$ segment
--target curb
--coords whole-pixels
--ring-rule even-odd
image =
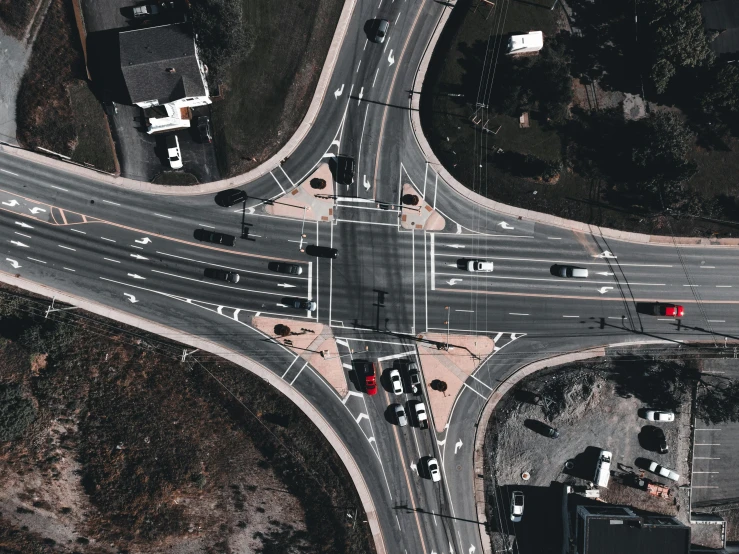
[[[485,529],[486,522],[483,450],[484,439],[490,416],[501,399],[519,382],[526,377],[542,369],[578,361],[605,356],[605,347],[597,347],[536,361],[526,365],[516,370],[498,385],[489,398],[483,410],[477,423],[473,458],[474,466],[474,486],[478,525],[482,549],[485,554],[493,554],[490,538]]]
[[[473,202],[489,209],[517,219],[531,221],[604,238],[636,243],[672,246],[676,245],[716,247],[739,247],[739,239],[710,239],[698,237],[675,237],[635,233],[602,227],[507,205],[487,198],[469,189],[452,176],[437,158],[423,132],[420,116],[420,99],[424,82],[435,46],[454,6],[446,6],[422,57],[413,83],[410,116],[412,128],[416,141],[428,164],[436,166],[435,171],[455,192]]]
[[[341,439],[329,424],[310,402],[295,389],[266,368],[245,356],[208,340],[178,330],[83,298],[0,271],[0,282],[26,290],[47,297],[53,297],[64,303],[76,306],[91,313],[164,337],[219,356],[244,368],[261,378],[291,400],[314,424],[338,454],[351,477],[366,513],[377,554],[386,554],[384,539],[375,508],[366,482],[355,460]]]
[[[156,185],[122,177],[117,177],[101,174],[96,171],[66,163],[49,157],[19,148],[10,148],[0,144],[0,151],[40,164],[57,168],[84,178],[91,179],[121,188],[150,194],[165,195],[192,196],[216,192],[230,188],[246,185],[280,166],[280,160],[290,156],[302,142],[312,127],[323,103],[340,51],[341,46],[347,31],[357,0],[346,0],[341,14],[319,78],[313,98],[304,118],[293,135],[281,149],[268,160],[244,174],[229,179],[191,186],[178,186]]]

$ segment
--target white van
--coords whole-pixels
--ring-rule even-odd
[[[597,463],[593,482],[599,487],[607,488],[610,476],[610,468],[612,456],[611,452],[603,450],[600,450]]]

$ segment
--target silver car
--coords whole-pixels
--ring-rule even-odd
[[[389,27],[389,22],[386,20],[380,20],[376,28],[374,39],[375,43],[384,43]]]
[[[403,407],[401,404],[395,404],[394,409],[395,414],[398,425],[402,427],[407,425],[408,421],[407,416]]]
[[[520,522],[522,518],[524,511],[524,494],[520,491],[514,491],[511,498],[511,507],[510,509],[511,513],[510,517],[512,522]]]

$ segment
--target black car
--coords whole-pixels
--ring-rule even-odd
[[[216,204],[223,207],[229,207],[246,201],[248,197],[245,191],[238,189],[230,189],[219,192],[216,196],[215,199]]]
[[[669,451],[664,432],[661,428],[653,427],[652,434],[652,439],[655,450],[663,455]]]
[[[211,231],[203,229],[199,229],[195,231],[194,235],[197,240],[203,241],[226,246],[234,246],[235,242],[235,236]]]
[[[282,299],[282,303],[287,306],[292,308],[310,311],[314,311],[316,308],[316,302],[314,301],[297,298],[286,297]]]
[[[238,283],[240,279],[240,275],[237,273],[215,268],[204,268],[204,276],[210,278],[217,280],[229,282],[234,284]]]
[[[212,142],[212,136],[209,117],[205,116],[200,116],[197,120],[197,126],[201,142],[206,142],[208,143]]]
[[[338,255],[338,250],[333,248],[323,246],[309,245],[305,247],[305,253],[312,256],[335,259]]]
[[[355,162],[354,158],[348,156],[340,155],[337,161],[337,184],[351,185],[354,181],[355,167]]]
[[[272,271],[294,275],[302,275],[302,267],[296,264],[292,264],[280,262],[270,262],[268,265],[268,269]]]

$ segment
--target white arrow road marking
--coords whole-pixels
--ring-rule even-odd
[[[366,175],[363,175],[363,184],[364,188],[368,191],[370,189],[371,185],[369,181],[367,180]]]
[[[597,289],[600,294],[604,294],[608,292],[609,290],[613,290],[614,287],[602,287],[599,289]]]
[[[605,272],[598,272],[595,274],[606,276],[613,276],[614,274],[615,273]]]
[[[275,304],[280,307],[287,307],[289,306],[279,303]]]
[[[363,87],[361,87],[358,97],[358,105],[360,104],[363,97]]]
[[[35,208],[30,208],[29,211],[34,215],[42,212],[46,212],[46,210],[42,208],[38,207],[33,207]]]
[[[455,233],[456,234],[461,234],[462,232],[462,227],[458,222],[457,224],[457,229]]]
[[[344,84],[342,84],[341,87],[334,92],[335,99],[337,99],[342,95],[344,88]]]
[[[504,229],[506,230],[510,230],[514,229],[514,227],[505,222],[500,222],[499,225],[500,226]]]
[[[455,442],[455,449],[454,453],[456,454],[458,451],[463,445],[463,443],[461,439],[460,438],[456,444]]]
[[[28,248],[29,246],[21,242],[12,240],[10,242],[16,246]]]
[[[451,542],[449,542],[450,554],[454,554],[454,551],[453,546]]]
[[[124,297],[125,295],[131,303],[135,303],[138,302],[138,301],[134,295],[129,293],[124,293]]]
[[[150,238],[146,237],[145,237],[141,239],[135,239],[135,242],[141,244],[147,244],[152,242]]]
[[[440,446],[444,446],[446,442],[446,438],[442,441],[441,441],[437,439],[437,444]]]
[[[297,286],[285,283],[281,283],[277,285],[279,287],[290,288],[294,288]]]
[[[15,224],[25,228],[33,229],[34,227],[24,222],[20,222],[16,221]]]
[[[464,280],[462,279],[450,279],[450,280],[446,282],[450,285],[454,285],[458,282],[462,282]]]
[[[471,545],[468,551],[468,554],[473,554],[476,550],[475,546],[473,545]]]
[[[393,51],[391,48],[388,58],[389,65],[392,66],[395,62],[395,60],[393,56]]]
[[[597,255],[593,257],[600,258],[608,258],[615,259],[618,257],[614,255],[609,251],[604,251],[604,252],[598,255]]]
[[[15,269],[21,268],[20,263],[15,260],[10,258],[6,258],[6,261],[10,262],[11,266]]]
[[[145,279],[145,277],[143,277],[137,274],[133,274],[129,273],[127,275],[135,279]]]
[[[368,415],[365,413],[361,413],[356,419],[356,423],[359,424],[359,422],[363,419],[369,419]]]
[[[447,244],[449,245],[444,245],[442,246],[446,246],[457,249],[461,248],[465,248],[465,246],[464,245],[456,244]]]
[[[417,467],[415,463],[411,462],[410,467],[411,469],[417,473],[418,473],[418,471]]]
[[[140,255],[138,254],[130,254],[130,256],[139,260],[148,260],[148,258]]]
[[[19,205],[19,203],[17,200],[13,199],[8,202],[2,202],[2,204],[6,206],[13,207]]]

